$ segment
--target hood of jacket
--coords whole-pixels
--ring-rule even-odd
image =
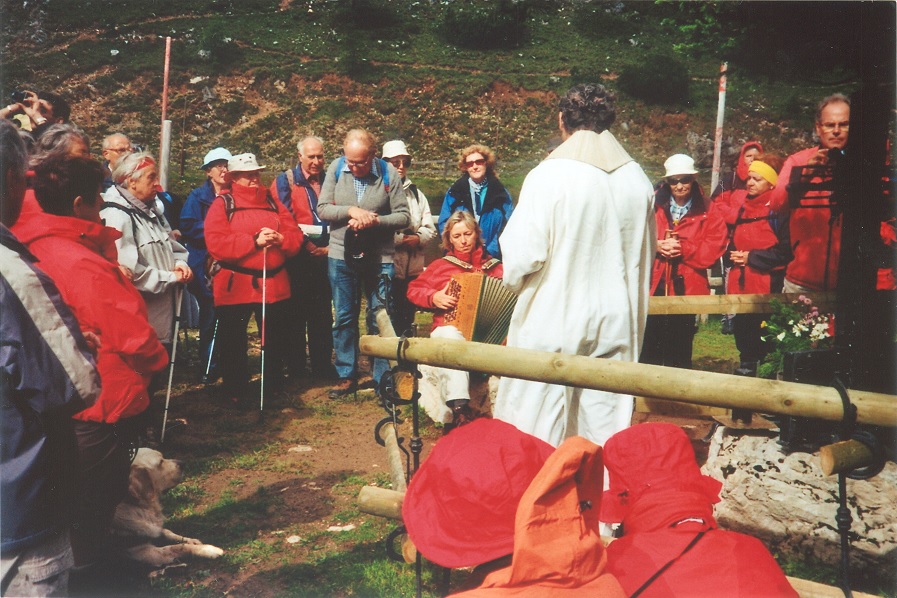
[[[69,216],[59,216],[40,211],[29,211],[27,218],[20,218],[13,229],[17,237],[24,243],[29,245],[34,242],[49,237],[69,239],[82,245],[94,252],[113,262],[117,262],[117,253],[115,241],[121,237],[122,233],[116,229],[92,222]]]
[[[602,448],[583,437],[570,437],[548,458],[521,498],[516,514],[512,565],[489,574],[481,585],[468,595],[597,596],[625,596],[616,577],[606,572],[607,555],[598,530],[603,483]]]
[[[736,166],[736,176],[742,181],[746,181],[748,176],[748,170],[749,166],[745,161],[745,154],[749,149],[756,148],[762,154],[763,150],[762,145],[757,141],[748,141],[742,146]]]

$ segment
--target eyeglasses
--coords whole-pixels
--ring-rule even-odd
[[[690,184],[694,182],[694,177],[688,176],[684,177],[677,178],[673,177],[668,177],[666,180],[670,186],[675,186],[681,184],[685,185]]]
[[[109,151],[118,153],[127,152],[131,152],[131,148],[129,145],[128,147],[118,148],[106,148],[106,151]]]
[[[361,161],[357,161],[347,160],[347,163],[349,167],[353,167],[358,168],[363,167],[369,163],[371,162],[370,158]]]
[[[822,131],[829,133],[835,131],[836,129],[845,130],[849,130],[849,121],[845,122],[837,123],[818,123]]]
[[[483,158],[479,158],[481,159],[469,160],[465,162],[465,167],[470,168],[474,166],[481,166],[485,164],[486,162],[487,161]]]
[[[400,166],[409,167],[411,163],[411,157],[406,157],[404,158],[390,158],[388,161],[394,166],[398,168]]]

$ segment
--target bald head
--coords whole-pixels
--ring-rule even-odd
[[[104,138],[102,146],[102,154],[104,159],[109,162],[110,170],[114,170],[122,158],[130,154],[132,150],[130,141],[128,137],[121,133],[114,133]]]

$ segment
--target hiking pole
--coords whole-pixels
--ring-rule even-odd
[[[266,335],[265,331],[266,317],[266,290],[267,268],[267,245],[263,249],[263,265],[262,288],[261,325],[261,330],[260,334],[261,340],[261,367],[260,390],[260,414],[263,412],[264,398],[265,362],[265,349]]]
[[[169,366],[169,372],[165,403],[162,430],[160,439],[160,443],[164,443],[171,392],[179,332],[181,313],[181,309],[183,298],[183,286],[178,283],[175,295],[176,299],[174,325],[173,341]]]
[[[213,336],[210,343],[209,348],[209,354],[205,370],[204,377],[205,381],[208,382],[208,378],[211,370],[211,363],[212,365],[214,351],[219,321],[218,317],[216,317],[213,332]]]

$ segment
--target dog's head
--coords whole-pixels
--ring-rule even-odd
[[[136,498],[159,494],[177,485],[182,479],[183,475],[180,462],[164,458],[160,452],[149,448],[139,448],[135,458],[131,465],[130,482],[130,492]]]

